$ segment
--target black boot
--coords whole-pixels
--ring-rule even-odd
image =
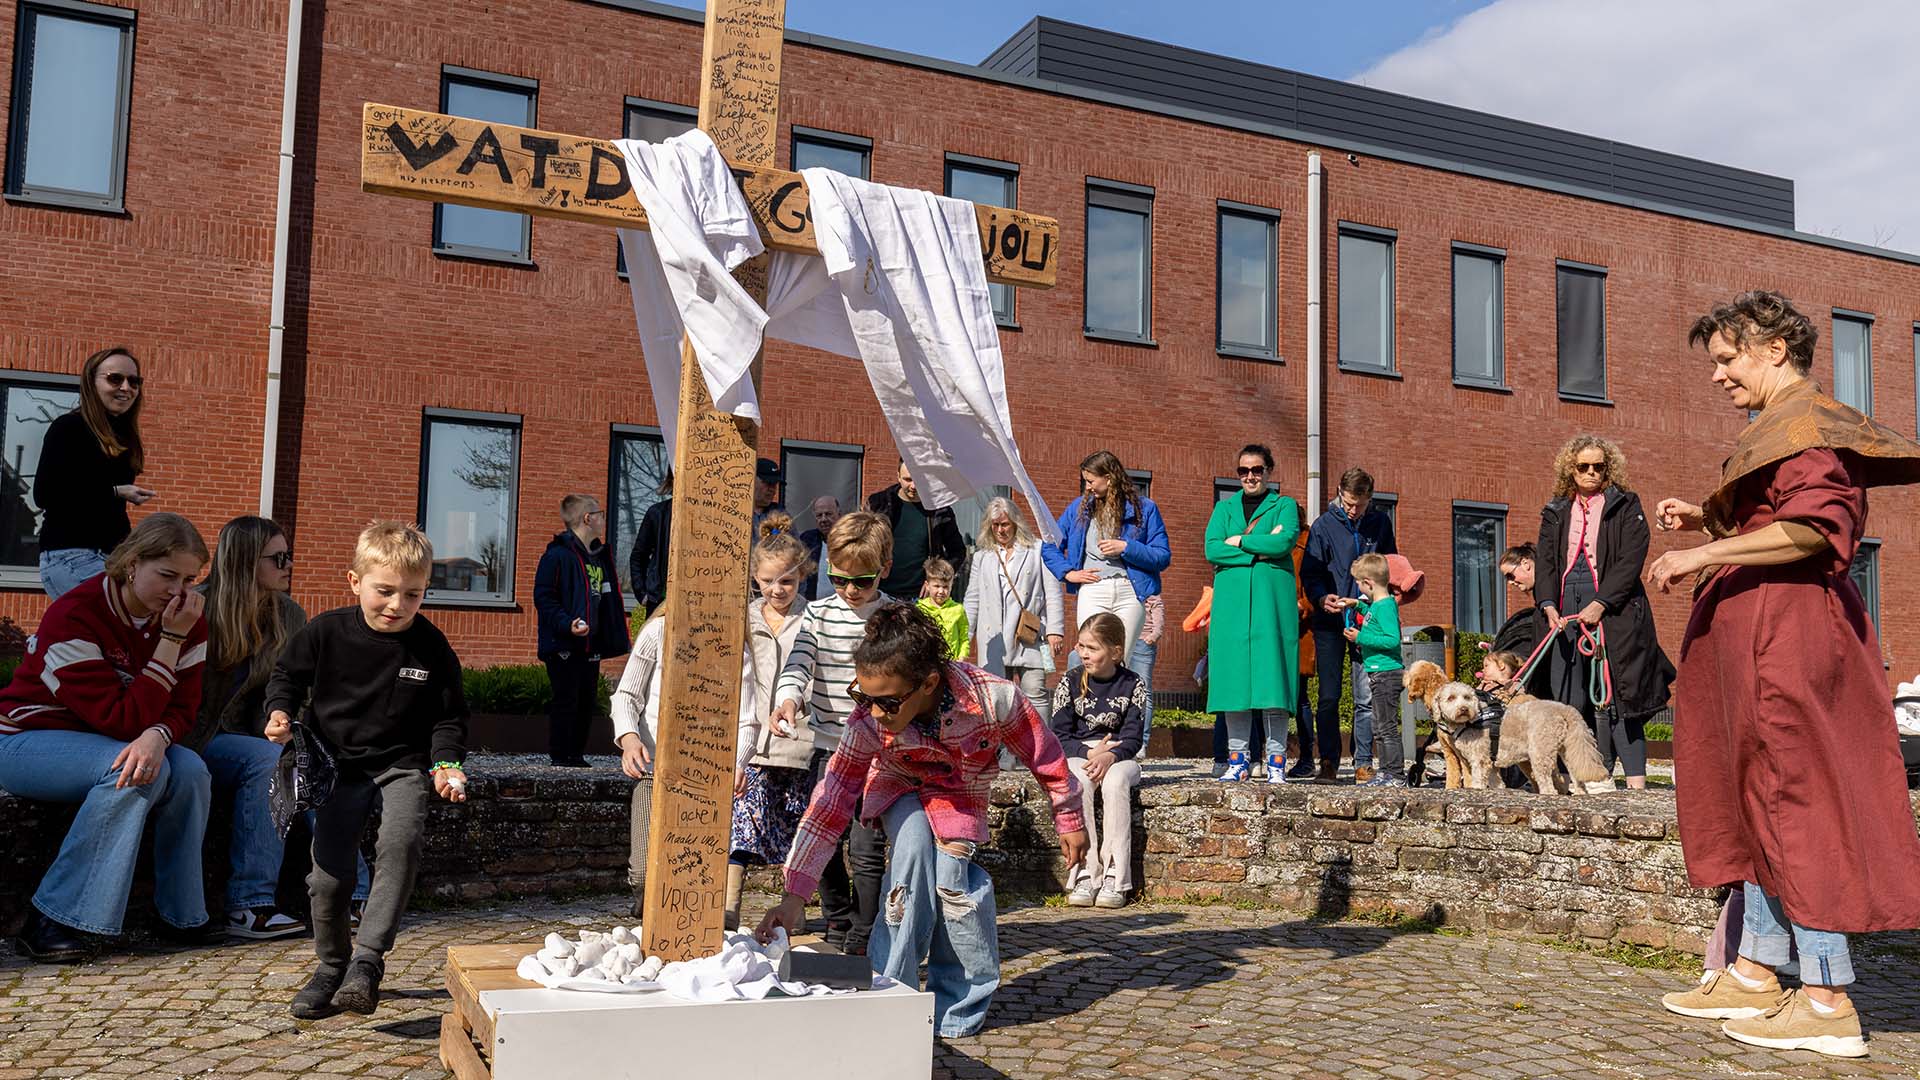
[[[17,941],[24,953],[37,962],[55,964],[71,964],[89,960],[102,943],[98,937],[47,918],[36,909],[31,909]]]
[[[223,920],[211,919],[192,927],[177,927],[157,917],[149,928],[153,937],[165,942],[189,948],[194,948],[225,944],[227,940],[226,927]]]
[[[373,1014],[380,999],[380,983],[383,976],[383,966],[380,961],[364,958],[356,958],[350,963],[344,980],[332,997],[332,1005],[337,1009],[342,1009],[365,1015]]]
[[[342,974],[339,970],[322,966],[317,968],[306,986],[296,995],[290,1007],[290,1012],[296,1019],[309,1020],[322,1019],[336,1014],[339,1010],[332,1000],[342,981]]]

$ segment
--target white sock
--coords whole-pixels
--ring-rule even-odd
[[[1761,981],[1750,979],[1739,972],[1736,967],[1730,966],[1726,969],[1731,976],[1741,984],[1750,989],[1759,989],[1765,984]]]
[[[1831,1015],[1837,1012],[1837,1008],[1832,1005],[1825,1004],[1814,998],[1809,995],[1807,999],[1812,1008],[1818,1013]]]

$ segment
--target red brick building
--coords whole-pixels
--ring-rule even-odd
[[[1274,446],[1283,490],[1303,498],[1308,344],[1308,153],[1325,154],[1325,472],[1364,464],[1395,499],[1401,545],[1432,582],[1413,620],[1495,624],[1506,604],[1487,553],[1536,533],[1555,449],[1572,433],[1595,430],[1620,442],[1642,495],[1701,497],[1741,426],[1683,336],[1710,302],[1752,285],[1784,290],[1821,326],[1817,371],[1902,432],[1915,430],[1920,259],[1792,233],[1791,183],[1040,20],[977,69],[792,34],[784,58],[781,136],[804,157],[909,187],[1013,185],[1019,206],[1060,218],[1066,254],[1055,290],[1019,294],[1003,337],[1016,437],[1056,512],[1074,493],[1078,460],[1104,446],[1149,478],[1175,546],[1165,588],[1176,619],[1209,579],[1200,540],[1218,482],[1248,440]],[[277,439],[265,446],[288,4],[263,0],[6,0],[0,40],[14,76],[0,91],[8,133],[0,224],[0,380],[7,393],[0,610],[30,625],[42,608],[26,494],[45,418],[71,402],[71,375],[94,348],[124,342],[146,365],[150,508],[185,511],[207,531],[262,504],[262,458],[272,454],[270,511],[296,532],[296,595],[312,610],[345,602],[342,574],[355,531],[372,516],[425,517],[443,559],[433,613],[472,666],[533,658],[532,571],[567,491],[601,493],[628,541],[657,466],[634,321],[610,233],[580,224],[473,216],[359,191],[359,112],[365,100],[453,111],[580,134],[656,133],[696,102],[698,14],[643,3],[305,0],[298,50]],[[857,362],[777,344],[765,364],[763,454],[787,459],[798,489],[878,490],[898,462]],[[1876,494],[1861,577],[1872,584],[1894,675],[1920,668],[1902,613],[1920,603],[1914,492]],[[1201,643],[1172,630],[1157,673],[1162,689],[1183,689]],[[1686,600],[1656,600],[1663,641],[1677,648]]]

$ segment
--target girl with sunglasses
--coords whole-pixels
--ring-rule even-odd
[[[988,795],[1003,744],[1029,768],[1048,792],[1063,856],[1069,866],[1079,865],[1089,851],[1078,782],[1070,775],[1060,743],[1016,685],[966,663],[946,661],[944,636],[934,620],[912,606],[892,602],[873,613],[854,655],[855,681],[846,691],[857,703],[800,827],[785,868],[786,896],[759,924],[763,942],[779,927],[794,932],[804,919],[804,907],[853,815],[883,823],[890,846],[882,892],[884,917],[876,921],[868,947],[874,971],[915,987],[924,961],[938,1035],[944,1038],[966,1037],[981,1029],[1000,976],[992,879],[972,858],[988,837]]]
[[[142,505],[157,493],[134,482],[145,466],[139,425],[143,382],[138,362],[127,349],[115,347],[94,352],[83,364],[78,407],[52,421],[47,430],[35,478],[33,498],[43,514],[39,536],[40,566],[43,588],[53,600],[104,569],[106,557],[131,531],[127,505]]]

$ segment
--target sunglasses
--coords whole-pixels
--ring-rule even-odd
[[[1243,477],[1247,477],[1264,475],[1267,471],[1264,466],[1257,466],[1255,467],[1239,467],[1236,471],[1238,476]]]
[[[1604,462],[1598,463],[1576,462],[1573,467],[1576,472],[1583,473],[1591,472],[1597,474],[1605,472],[1606,466]]]
[[[851,587],[865,588],[871,586],[878,581],[880,575],[876,573],[853,576],[840,575],[829,572],[828,579],[834,588]]]
[[[123,386],[127,386],[138,391],[143,385],[144,379],[139,374],[131,375],[115,372],[110,372],[102,376],[110,386],[117,389]]]
[[[864,693],[856,683],[850,683],[847,689],[849,696],[857,705],[890,715],[896,714],[910,695],[875,696]]]
[[[284,551],[278,553],[260,556],[262,560],[270,561],[279,569],[287,569],[291,564],[294,558],[290,551]]]

